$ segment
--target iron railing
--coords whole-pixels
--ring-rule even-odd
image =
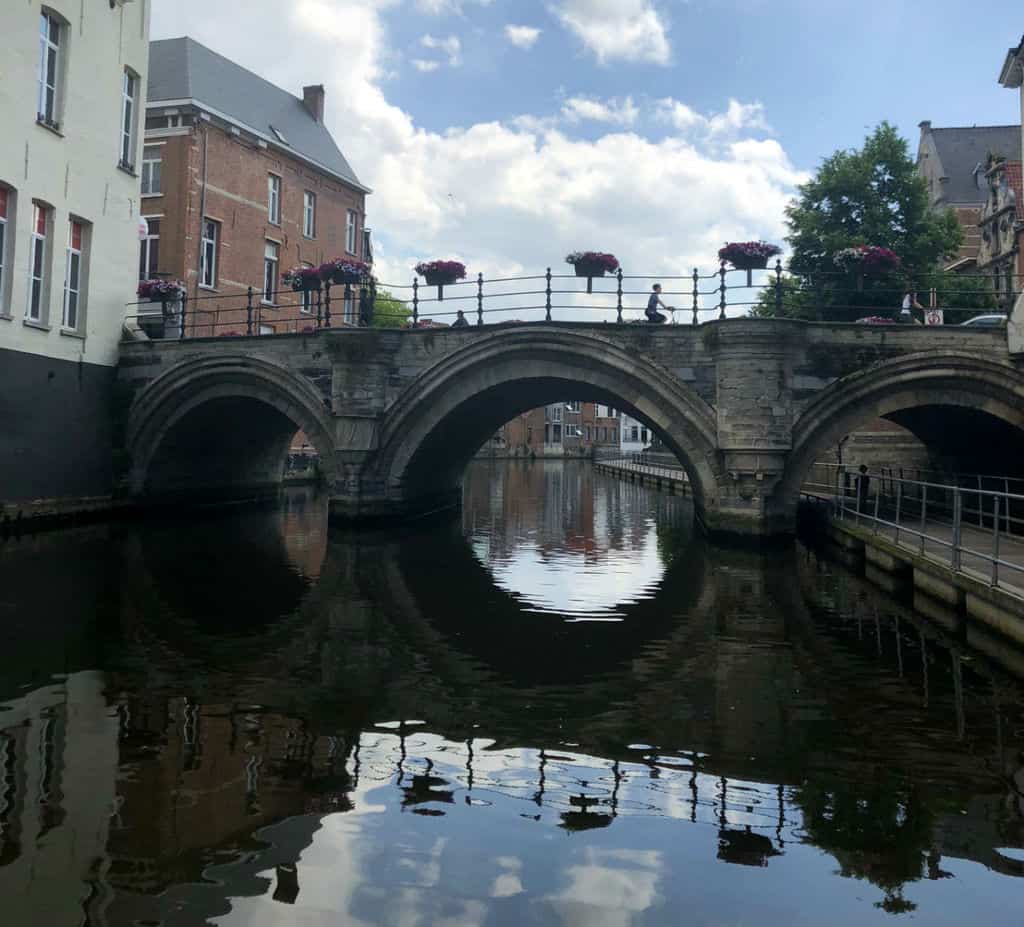
[[[1018,581],[1024,569],[1024,494],[962,485],[914,480],[870,471],[864,474],[836,465],[816,464],[802,491],[829,500],[835,518],[866,525],[876,534],[882,534],[896,544],[945,563],[956,573],[970,569],[985,576],[994,588],[1006,583],[1000,571],[1009,571]],[[828,472],[830,478],[823,482],[813,477]]]
[[[744,270],[729,269],[724,263],[711,273],[701,274],[697,268],[685,275],[627,275],[620,269],[608,277],[580,278],[573,274],[554,274],[549,267],[544,274],[485,279],[482,273],[471,279],[430,287],[416,279],[409,284],[387,284],[371,281],[361,285],[326,283],[318,290],[266,292],[254,289],[214,292],[199,290],[194,296],[160,302],[129,302],[127,324],[159,339],[308,332],[389,323],[391,327],[426,328],[447,326],[457,321],[460,312],[468,325],[533,321],[624,323],[645,322],[644,310],[652,281],[662,282],[661,300],[671,307],[669,322],[687,322],[693,325],[727,317],[727,310],[749,311],[763,305],[780,314],[795,307],[790,282],[797,278],[784,276],[781,261],[774,266],[761,272],[755,283]],[[898,287],[871,290],[873,297],[886,299],[887,309],[828,301],[828,312],[850,321],[882,311],[895,322],[903,294],[914,287],[912,282],[901,281]],[[804,297],[847,279],[842,274],[800,278]],[[981,313],[987,310],[958,307],[954,304],[943,306],[949,312]],[[915,310],[916,321],[922,321],[922,312]],[[816,315],[822,317],[823,296]],[[386,300],[378,295],[386,289]]]

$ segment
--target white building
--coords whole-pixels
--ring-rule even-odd
[[[111,483],[111,415],[113,408],[113,377],[126,302],[133,300],[138,272],[140,182],[138,177],[147,73],[150,0],[16,0],[0,2],[0,35],[4,35],[0,82],[0,316],[0,393],[4,415],[0,435],[0,505],[43,499],[68,501],[108,495]]]
[[[650,444],[652,436],[647,426],[623,412],[620,417],[620,450],[626,454],[643,452]]]

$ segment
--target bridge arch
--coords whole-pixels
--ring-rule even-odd
[[[807,406],[794,424],[792,448],[776,492],[777,501],[788,511],[794,511],[800,488],[809,469],[824,451],[852,432],[878,418],[889,418],[915,431],[915,425],[906,421],[915,411],[943,407],[983,414],[1019,431],[1024,440],[1024,374],[1009,364],[987,360],[977,354],[952,352],[926,353],[921,352],[880,363],[838,380],[829,386]],[[927,443],[927,435],[918,435]]]
[[[393,501],[449,497],[458,489],[466,463],[497,429],[516,415],[540,406],[569,399],[600,402],[624,411],[649,426],[677,456],[688,474],[698,514],[717,505],[718,460],[715,411],[692,389],[659,365],[636,355],[600,335],[569,329],[546,326],[527,329],[500,330],[473,340],[423,373],[404,390],[387,412],[381,425],[379,449],[369,475]]]
[[[330,414],[311,382],[268,360],[244,355],[211,355],[189,359],[175,365],[149,383],[130,405],[125,443],[131,459],[129,489],[134,497],[201,498],[205,495],[221,497],[275,487],[281,482],[289,442],[299,428],[304,431],[327,467],[332,467],[335,451]]]

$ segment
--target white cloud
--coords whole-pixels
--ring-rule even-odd
[[[628,96],[622,100],[610,100],[603,102],[596,99],[584,97],[573,97],[566,100],[562,108],[562,114],[571,124],[586,120],[629,126],[636,123],[639,112],[631,97]]]
[[[504,30],[507,40],[517,47],[525,50],[530,48],[535,44],[541,33],[540,29],[535,27],[520,25],[507,24]]]
[[[431,72],[437,70],[440,66],[439,62],[433,60],[413,59],[411,62],[415,68],[421,72]]]
[[[560,112],[534,112],[514,119],[428,129],[387,99],[383,79],[396,60],[387,40],[386,15],[393,0],[299,0],[283,20],[272,0],[252,0],[245,34],[234,28],[234,12],[205,0],[184,0],[154,7],[153,38],[187,34],[293,92],[320,80],[327,86],[326,123],[361,180],[376,191],[367,200],[368,224],[374,229],[378,275],[390,284],[411,281],[413,265],[420,259],[455,257],[486,276],[566,271],[561,258],[571,250],[594,248],[616,252],[627,271],[658,276],[714,267],[716,253],[724,241],[757,238],[779,241],[784,233],[783,208],[804,175],[792,166],[782,145],[756,130],[766,117],[761,105],[737,103],[721,114],[692,112],[691,127],[671,125],[667,138],[645,138],[641,122],[607,121],[610,131],[595,138],[574,137],[579,129]],[[259,49],[284,41],[306,49],[306,54],[268,59]],[[658,114],[683,112],[658,102]],[[609,110],[628,113],[623,100]]]
[[[663,98],[655,102],[655,117],[661,121],[668,124],[681,133],[699,132],[713,138],[732,137],[744,132],[752,131],[771,132],[771,128],[766,119],[763,104],[759,102],[743,103],[730,98],[726,111],[705,116],[680,101],[670,98]]]
[[[599,62],[606,63],[612,60],[641,61],[664,65],[669,62],[671,51],[667,36],[667,27],[661,15],[650,0],[556,0],[551,7],[551,11],[567,29],[577,36],[587,49],[593,53]]]
[[[482,6],[488,6],[493,0],[416,0],[416,8],[421,12],[432,15],[453,14],[462,14],[465,2],[472,2]]]
[[[449,65],[453,67],[458,66],[461,62],[461,41],[457,36],[451,35],[444,38],[436,38],[428,33],[420,38],[420,44],[425,48],[439,51],[447,55]]]

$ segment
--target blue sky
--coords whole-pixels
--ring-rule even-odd
[[[767,119],[797,167],[811,168],[837,148],[859,145],[866,131],[886,118],[916,145],[919,121],[928,118],[937,126],[1018,123],[1019,100],[995,81],[1005,53],[1024,34],[1024,5],[1008,0],[978,6],[961,0],[895,0],[891,3],[793,0],[672,0],[655,4],[662,15],[671,49],[669,64],[618,60],[601,63],[539,0],[494,0],[485,6],[469,1],[459,11],[435,16],[397,7],[388,17],[393,31],[397,77],[389,87],[389,98],[431,129],[558,109],[563,96],[679,98],[698,111],[721,111],[731,98],[764,103]],[[461,64],[424,75],[408,65],[411,59],[431,57],[444,63],[445,55],[427,52],[419,43],[423,34],[461,39]],[[534,46],[525,52],[502,38],[506,23],[524,24],[542,30]],[[664,126],[651,126],[651,133],[664,132]]]
[[[364,0],[246,0],[244,20],[235,1],[154,0],[152,34],[156,38],[187,34],[298,95],[304,83],[324,82],[327,90],[327,124],[361,179],[374,189],[366,210],[377,243],[378,273],[384,280],[408,280],[418,259],[455,258],[488,276],[561,270],[568,250],[606,250],[617,254],[627,272],[660,276],[713,266],[723,241],[760,238],[782,243],[785,205],[822,159],[838,148],[856,146],[881,119],[896,123],[916,151],[918,121],[930,118],[935,126],[1018,122],[1020,100],[995,80],[1006,51],[1024,33],[1024,7],[1008,0],[977,6],[958,0],[893,0],[885,4],[826,0]]]

